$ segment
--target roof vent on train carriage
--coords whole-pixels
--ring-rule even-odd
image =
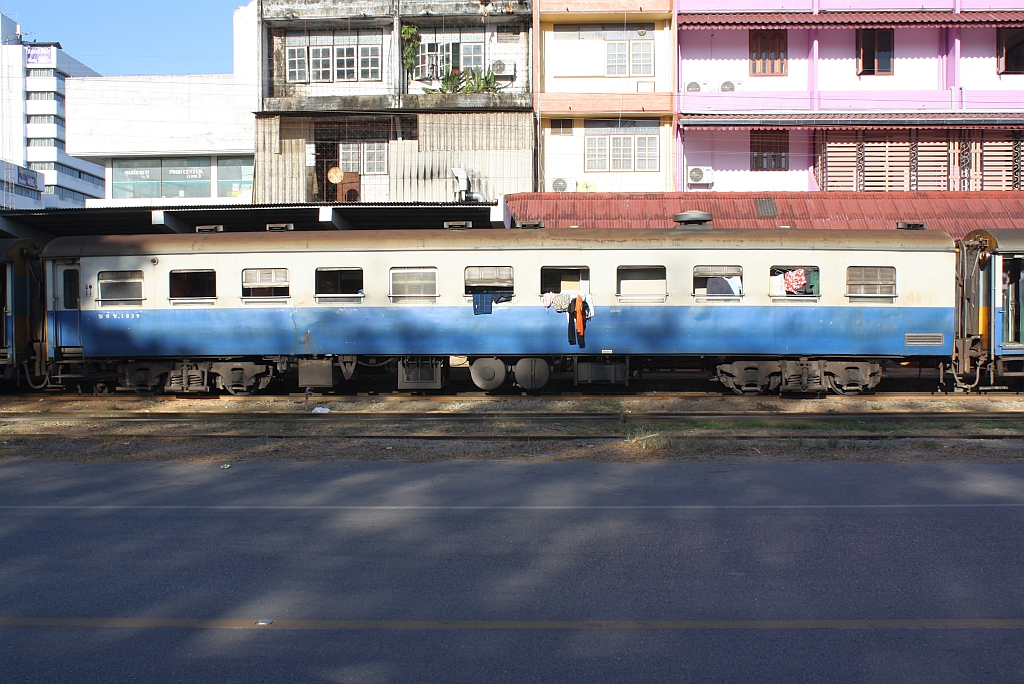
[[[444,229],[449,230],[464,230],[469,229],[473,227],[472,221],[467,221],[446,221],[443,223]]]
[[[516,227],[520,229],[543,229],[545,226],[545,222],[542,220],[534,220],[530,221],[516,221]]]
[[[673,215],[673,221],[677,224],[676,229],[683,229],[710,230],[711,226],[706,225],[714,220],[711,213],[695,210],[690,210]]]
[[[203,234],[216,233],[223,232],[224,228],[223,225],[198,225],[195,227],[196,233]]]
[[[269,223],[265,225],[267,231],[281,232],[286,231],[294,231],[294,223]]]
[[[897,221],[897,230],[926,230],[926,222],[919,222]]]

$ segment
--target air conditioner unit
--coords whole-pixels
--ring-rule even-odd
[[[558,177],[560,178],[555,178],[550,181],[549,189],[553,192],[576,192],[577,188],[577,182],[575,178],[571,177]]]
[[[713,183],[713,168],[709,166],[691,166],[688,170],[688,180],[690,184],[709,184]]]
[[[743,90],[744,82],[737,80],[724,80],[719,87],[720,92],[737,92]]]
[[[504,80],[511,81],[515,80],[517,70],[517,66],[515,62],[510,60],[495,60],[490,63],[490,70],[494,75],[497,80]]]
[[[689,81],[685,87],[685,92],[710,92],[710,86],[708,81]]]

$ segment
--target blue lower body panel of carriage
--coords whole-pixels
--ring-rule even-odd
[[[953,308],[835,307],[786,306],[754,307],[704,306],[647,306],[599,307],[587,324],[583,347],[569,343],[567,315],[539,307],[495,306],[491,314],[474,316],[472,307],[426,306],[383,307],[223,308],[178,308],[170,310],[122,310],[69,312],[81,320],[81,343],[85,357],[210,357],[339,354],[366,355],[510,355],[591,354],[702,355],[813,356],[943,356],[952,353],[954,315]],[[928,339],[926,346],[908,345],[918,334]]]

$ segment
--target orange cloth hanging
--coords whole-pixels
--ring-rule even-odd
[[[575,321],[577,335],[581,336],[584,335],[585,329],[585,315],[583,309],[583,305],[584,301],[582,295],[577,295],[575,305],[576,320]]]

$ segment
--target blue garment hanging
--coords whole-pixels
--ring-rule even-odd
[[[488,314],[492,313],[492,293],[475,293],[473,296],[473,305],[474,315]]]

